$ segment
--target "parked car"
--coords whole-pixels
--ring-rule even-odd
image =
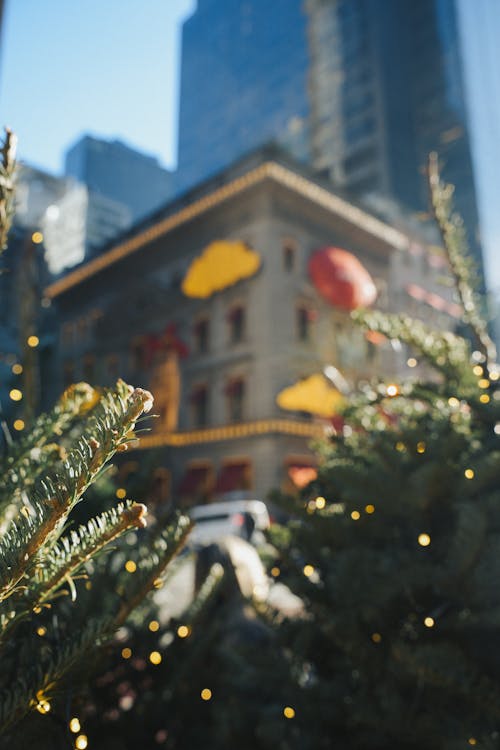
[[[270,519],[267,507],[261,500],[232,500],[228,501],[196,506],[187,511],[194,522],[195,526],[190,535],[190,543],[196,545],[204,545],[214,543],[227,536],[236,536],[255,544],[264,540],[263,532],[270,526]]]

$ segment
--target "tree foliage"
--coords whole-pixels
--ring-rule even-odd
[[[419,376],[400,382],[374,382],[352,395],[344,412],[344,428],[319,449],[322,460],[317,480],[298,502],[283,500],[295,519],[277,538],[283,576],[306,603],[307,621],[281,624],[281,638],[291,654],[290,680],[296,685],[296,714],[301,750],[327,748],[335,744],[343,748],[457,750],[475,745],[489,749],[500,745],[500,650],[497,643],[500,620],[500,529],[498,476],[500,469],[500,368],[471,281],[471,266],[464,254],[465,233],[460,219],[451,212],[452,188],[441,183],[434,158],[429,166],[432,203],[455,281],[457,302],[461,303],[464,336],[431,328],[408,317],[361,311],[354,314],[361,326],[401,341],[419,361],[432,365],[433,375],[424,381]]]
[[[136,439],[135,426],[152,407],[154,397],[147,391],[119,381],[114,388],[99,392],[84,382],[69,387],[51,411],[38,417],[32,426],[14,443],[4,428],[5,443],[0,462],[0,714],[1,747],[14,748],[25,744],[27,737],[36,735],[37,717],[48,720],[41,732],[52,747],[69,731],[64,716],[70,710],[72,696],[89,666],[95,665],[97,655],[157,581],[189,532],[189,521],[180,517],[165,528],[155,529],[139,555],[128,555],[125,567],[108,568],[101,553],[125,535],[144,533],[146,506],[128,499],[77,526],[73,520],[75,507],[84,500],[87,489],[102,476],[114,454],[124,450]],[[6,130],[0,167],[0,249],[4,249],[13,215],[15,160],[15,136]],[[98,582],[99,597],[93,596],[93,583]]]

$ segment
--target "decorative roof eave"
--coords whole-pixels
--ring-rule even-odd
[[[159,432],[141,436],[140,440],[130,445],[130,450],[142,450],[164,446],[179,447],[230,440],[265,434],[275,434],[292,435],[311,439],[324,437],[327,433],[326,426],[323,424],[283,419],[268,419],[183,432]]]
[[[249,188],[269,178],[343,218],[350,223],[357,226],[396,249],[404,249],[408,247],[408,237],[403,233],[393,228],[343,199],[283,166],[273,161],[266,162],[178,211],[119,244],[51,284],[45,290],[45,296],[53,299],[153,241]]]

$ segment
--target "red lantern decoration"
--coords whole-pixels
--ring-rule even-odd
[[[326,247],[316,251],[309,260],[309,274],[317,290],[328,303],[344,310],[350,311],[360,307],[370,306],[376,300],[377,292],[374,282],[367,270],[353,254],[345,250],[334,247]]]

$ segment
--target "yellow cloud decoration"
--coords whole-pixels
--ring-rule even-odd
[[[314,374],[281,391],[278,395],[276,401],[282,409],[294,411],[303,411],[323,417],[333,417],[344,403],[344,398],[338,390],[329,384],[324,375],[320,374]]]
[[[206,247],[200,256],[193,260],[182,283],[182,290],[186,296],[196,298],[208,298],[213,294],[255,274],[259,268],[261,263],[259,254],[249,248],[241,241],[222,241],[214,241]]]

